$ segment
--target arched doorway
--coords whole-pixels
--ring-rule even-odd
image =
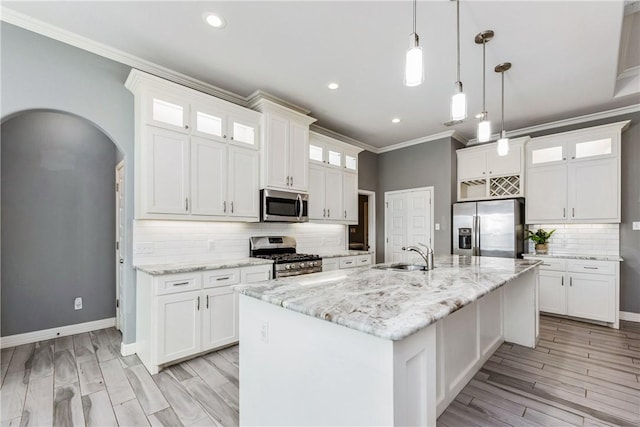
[[[115,166],[124,157],[111,140],[91,122],[79,117],[55,111],[30,110],[17,114],[3,121],[1,132],[2,215],[1,220],[2,252],[2,291],[1,295],[2,337],[111,318],[115,315],[115,256],[114,247],[115,225]],[[82,309],[75,309],[74,300],[82,297]]]

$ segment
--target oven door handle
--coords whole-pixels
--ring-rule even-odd
[[[299,194],[297,194],[297,199],[296,203],[299,203],[298,213],[297,217],[298,221],[300,221],[303,213],[303,205],[302,196]]]

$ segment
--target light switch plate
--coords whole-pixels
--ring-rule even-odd
[[[438,231],[440,230],[440,225],[441,224],[437,223],[435,225],[435,230]]]
[[[632,225],[632,229],[635,230],[640,230],[640,221],[633,221]]]

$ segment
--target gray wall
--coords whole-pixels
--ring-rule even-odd
[[[3,122],[1,134],[2,219],[1,223],[2,255],[1,334],[5,336],[114,317],[115,313],[115,256],[113,244],[115,232],[114,170],[116,163],[116,147],[105,135],[85,120],[59,113],[30,111]],[[74,310],[73,302],[76,296],[83,297],[83,310]]]
[[[449,254],[451,250],[451,205],[456,200],[452,187],[455,191],[455,147],[462,147],[458,142],[449,138],[444,138],[380,154],[377,161],[378,175],[377,214],[377,262],[384,262],[384,192],[391,191],[432,186],[434,187],[434,223],[440,223],[441,229],[435,232],[435,254]]]
[[[621,153],[621,207],[622,221],[620,225],[620,255],[624,260],[621,264],[621,282],[620,310],[635,313],[640,313],[640,231],[632,231],[632,221],[640,221],[640,113],[634,113],[586,123],[547,130],[530,134],[531,137],[536,137],[627,120],[631,120],[631,126],[622,134]]]
[[[133,213],[134,122],[133,95],[123,86],[131,68],[126,66],[5,23],[0,22],[1,84],[1,108],[3,121],[19,112],[34,109],[58,110],[85,118],[105,133],[124,154],[126,187],[125,192],[126,209],[125,238],[125,272],[123,292],[121,296],[123,307],[123,338],[125,343],[135,342],[135,275],[131,264]],[[5,251],[10,249],[3,245]]]

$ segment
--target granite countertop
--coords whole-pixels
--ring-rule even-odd
[[[318,252],[317,254],[323,258],[330,258],[343,257],[363,255],[369,255],[374,253],[373,251],[357,250],[341,250],[343,251],[329,252]]]
[[[587,260],[610,261],[624,261],[620,256],[606,255],[583,255],[561,254],[549,254],[545,255],[533,254],[524,254],[523,257],[548,258],[570,259],[583,260]]]
[[[260,265],[273,264],[272,260],[256,258],[244,258],[240,259],[223,260],[204,262],[189,262],[165,264],[143,265],[134,266],[136,269],[151,275],[159,275],[181,273],[197,271],[212,270],[252,266]]]
[[[272,280],[249,285],[238,285],[234,287],[235,291],[294,311],[338,324],[385,339],[400,340],[433,323],[519,276],[543,262],[539,260],[529,260],[485,257],[460,257],[455,254],[435,257],[435,269],[431,271],[399,272],[363,267]]]

